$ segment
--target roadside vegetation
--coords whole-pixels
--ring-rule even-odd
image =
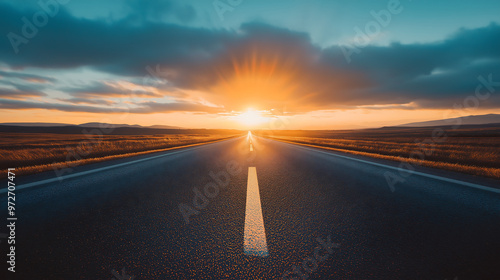
[[[237,136],[233,134],[179,134],[157,135],[99,135],[67,134],[21,133],[9,133],[1,132],[0,137],[0,168],[5,170],[12,167],[16,168],[16,174],[26,174],[35,173],[68,167],[73,167],[85,164],[149,153],[163,151],[187,146],[207,143]],[[6,172],[2,172],[2,177],[6,177]]]
[[[500,179],[500,127],[490,127],[470,128],[458,129],[438,128],[441,136],[436,138],[432,136],[436,129],[426,128],[412,128],[347,131],[275,131],[267,136],[274,139],[359,155],[396,161],[404,161],[416,165],[438,168],[492,178]],[[266,137],[266,133],[260,132],[258,133]]]

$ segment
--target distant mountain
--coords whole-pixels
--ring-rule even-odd
[[[11,126],[21,126],[40,127],[54,127],[65,126],[69,126],[72,124],[56,123],[46,123],[38,122],[34,122],[32,123],[0,123],[0,125]]]
[[[500,114],[489,114],[485,115],[473,115],[462,117],[445,119],[439,120],[420,122],[409,123],[395,126],[398,127],[418,127],[441,126],[446,126],[458,124],[465,125],[476,125],[489,124],[500,123]]]
[[[183,129],[179,127],[163,125],[143,126],[135,124],[136,125],[120,124],[110,124],[106,123],[94,122],[86,123],[77,125],[73,124],[57,123],[44,123],[40,122],[24,123],[0,123],[0,125],[10,126],[33,127],[59,127],[74,126],[90,128],[97,128],[101,127],[114,128],[140,128],[163,129]]]
[[[147,126],[147,128],[158,129],[182,129],[184,128],[174,126],[160,125],[154,125],[150,126]]]
[[[86,123],[78,125],[76,126],[91,128],[107,127],[108,128],[131,127],[138,128],[142,128],[142,126],[135,124],[136,125],[120,124],[114,124],[95,122],[89,122],[91,123]]]

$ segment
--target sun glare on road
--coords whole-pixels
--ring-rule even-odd
[[[236,120],[240,122],[242,124],[246,126],[252,127],[255,126],[265,123],[268,119],[268,118],[263,116],[261,112],[252,109],[248,109],[246,112],[239,114],[241,115],[236,116]]]

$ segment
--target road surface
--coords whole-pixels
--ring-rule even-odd
[[[500,279],[500,194],[496,191],[500,182],[420,167],[415,174],[400,173],[394,168],[397,163],[314,149],[253,136],[245,136],[212,144],[77,167],[59,181],[52,172],[28,176],[16,176],[16,273],[7,272],[7,239],[1,235],[2,268],[9,279],[137,279],[457,279]],[[389,187],[386,178],[387,173],[403,175],[405,180]],[[0,195],[3,221],[7,219],[7,198],[4,192]],[[3,225],[0,234],[8,234]]]

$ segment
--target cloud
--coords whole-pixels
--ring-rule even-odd
[[[407,108],[449,108],[473,94],[479,82],[478,77],[493,74],[493,81],[500,81],[500,26],[495,23],[477,29],[462,29],[443,41],[425,44],[393,44],[386,46],[366,46],[352,56],[350,64],[346,59],[341,46],[335,45],[325,49],[313,44],[308,34],[256,22],[243,24],[238,30],[216,30],[196,28],[150,20],[132,21],[124,19],[113,22],[75,18],[63,8],[28,44],[19,45],[19,53],[15,54],[8,40],[0,41],[0,61],[14,68],[32,67],[58,69],[87,67],[121,76],[124,80],[158,78],[166,80],[169,86],[179,91],[197,91],[205,101],[224,107],[226,111],[243,110],[250,105],[262,110],[283,109],[294,114],[317,110],[351,108],[371,106],[393,106]],[[119,97],[138,93],[133,91],[110,89],[109,85],[94,84],[67,91],[76,98],[111,96]],[[21,33],[23,13],[4,3],[0,3],[0,33],[14,32]],[[500,108],[500,96],[494,95],[481,103],[481,107]],[[142,104],[146,111],[174,105]],[[153,6],[142,7],[147,18],[154,18]],[[144,97],[157,98],[155,91],[139,92]],[[199,110],[198,106],[184,105],[185,110]],[[165,9],[176,9],[169,6],[174,2],[167,2]],[[132,8],[136,1],[129,1]]]
[[[192,6],[172,0],[151,0],[147,1],[139,0],[129,0],[125,2],[130,10],[127,19],[133,22],[154,21],[160,21],[166,17],[172,16],[176,19],[182,22],[188,22],[193,20],[196,16],[196,11]]]
[[[56,81],[54,78],[31,74],[17,72],[1,71],[0,69],[0,78],[14,78],[23,80],[27,82],[36,83],[51,83]]]
[[[35,97],[42,97],[46,96],[46,94],[41,92],[33,91],[23,91],[15,89],[12,89],[0,88],[0,98],[9,99],[25,99]]]
[[[162,113],[183,112],[187,111],[192,112],[213,113],[217,113],[222,110],[219,108],[211,107],[199,104],[184,102],[163,103],[157,102],[143,102],[127,107],[108,106],[106,107],[60,103],[39,102],[15,100],[4,99],[0,99],[0,109],[16,109],[20,110],[31,109],[39,109],[54,110],[68,112],[102,113],[130,113],[141,114]]]
[[[68,103],[77,104],[82,104],[101,105],[112,105],[116,104],[116,102],[109,100],[100,99],[82,98],[59,98],[55,100],[57,100]]]
[[[112,22],[75,18],[62,7],[56,17],[50,18],[50,23],[40,28],[36,34],[28,43],[19,45],[19,51],[17,55],[8,39],[0,41],[0,60],[13,67],[20,68],[26,67],[57,68],[61,69],[88,66],[114,73],[143,76],[147,74],[145,69],[147,65],[184,63],[188,60],[195,61],[198,57],[212,52],[219,48],[231,36],[225,31],[213,31],[205,29],[189,28],[177,25],[158,22],[144,22],[140,24],[134,24],[125,19]],[[0,33],[5,34],[12,32],[23,37],[21,18],[35,13],[35,10],[22,12],[4,3],[0,3]]]
[[[165,96],[156,90],[156,88],[146,87],[128,82],[122,81],[114,82],[116,81],[112,81],[100,82],[96,81],[88,85],[86,85],[75,87],[65,87],[60,89],[60,91],[67,93],[75,97],[82,98],[107,97],[140,97],[159,98]]]

